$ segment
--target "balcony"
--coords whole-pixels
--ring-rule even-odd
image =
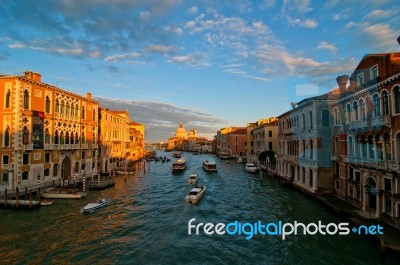
[[[33,144],[25,144],[27,145],[23,145],[22,144],[23,150],[33,150]]]
[[[386,115],[385,116],[381,116],[373,117],[368,121],[367,119],[359,120],[348,123],[348,128],[351,130],[359,130],[366,129],[372,127],[379,127],[386,126],[390,128],[391,126],[391,120],[390,116]]]
[[[400,166],[400,162],[395,160],[380,160],[367,158],[351,157],[347,156],[344,160],[344,162],[351,164],[357,165],[363,167],[371,168],[380,170],[391,171],[399,172]]]

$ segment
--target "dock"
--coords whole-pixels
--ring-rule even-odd
[[[40,201],[34,200],[19,200],[11,199],[3,200],[5,199],[0,199],[0,205],[4,207],[17,207],[15,208],[21,207],[25,207],[23,208],[30,207],[28,208],[39,207],[40,205]]]

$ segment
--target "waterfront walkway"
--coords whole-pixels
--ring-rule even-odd
[[[360,210],[360,209],[335,196],[331,195],[329,196],[316,196],[317,199],[324,204],[329,207],[337,213],[342,217],[346,218],[348,221],[357,226],[362,225],[368,226],[373,225],[379,225],[383,228],[384,234],[382,238],[378,235],[374,235],[374,237],[378,243],[381,241],[381,251],[384,255],[385,250],[392,251],[400,255],[400,230],[384,221],[375,217],[368,212]],[[384,245],[382,244],[384,241]]]

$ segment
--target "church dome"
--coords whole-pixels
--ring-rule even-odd
[[[176,131],[175,136],[176,137],[182,138],[186,138],[187,136],[186,131],[183,127],[182,123],[180,123],[179,126]]]

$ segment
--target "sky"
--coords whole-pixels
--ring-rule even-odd
[[[400,33],[400,3],[396,0],[332,0],[328,1],[294,0],[225,1],[207,0],[202,1],[180,0],[50,0],[34,1],[26,0],[12,1],[0,0],[0,75],[23,75],[24,71],[31,70],[41,74],[43,82],[82,95],[90,92],[101,106],[117,110],[128,110],[132,119],[145,125],[147,142],[165,141],[174,135],[180,121],[187,130],[195,128],[200,136],[212,138],[220,128],[231,126],[246,126],[248,122],[279,115],[289,110],[292,102],[297,102],[305,98],[325,93],[336,87],[336,77],[343,74],[350,75],[364,55],[371,53],[400,52],[400,47],[396,40]]]

